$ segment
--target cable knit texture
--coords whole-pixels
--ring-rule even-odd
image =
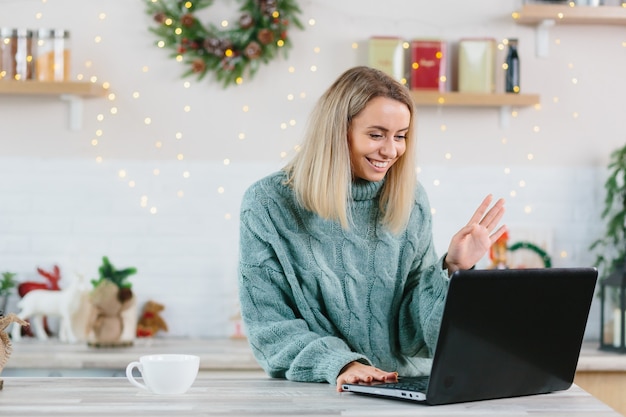
[[[430,207],[424,189],[418,185],[415,203],[407,230],[394,236],[379,222],[378,195],[383,184],[364,181],[353,183],[351,211],[353,226],[345,231],[338,222],[325,220],[298,205],[292,189],[285,184],[286,176],[281,170],[255,183],[244,194],[241,211],[239,281],[241,310],[250,345],[258,362],[270,376],[298,381],[334,383],[341,369],[348,363],[356,360],[407,376],[429,373],[448,285],[448,276],[434,250],[432,239]]]

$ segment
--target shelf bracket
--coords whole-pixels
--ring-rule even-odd
[[[535,29],[536,33],[535,36],[535,40],[536,56],[542,58],[548,57],[549,53],[549,29],[555,25],[555,20],[551,19],[544,19],[537,25]]]
[[[500,126],[502,129],[506,129],[510,126],[511,106],[501,106],[500,109]]]
[[[68,121],[70,130],[75,131],[79,131],[82,127],[83,109],[83,99],[79,96],[68,94],[61,94],[60,99],[68,103]]]

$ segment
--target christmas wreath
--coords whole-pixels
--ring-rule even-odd
[[[196,75],[200,80],[210,72],[214,72],[217,80],[225,87],[243,82],[245,76],[252,77],[261,66],[282,53],[286,56],[291,43],[287,35],[288,30],[292,25],[304,29],[298,18],[300,10],[295,0],[242,0],[239,18],[235,25],[228,23],[218,27],[214,24],[205,25],[196,18],[195,13],[212,5],[214,0],[179,1],[175,0],[146,0],[147,13],[153,17],[158,26],[149,29],[160,38],[156,46],[173,50],[171,56],[189,67],[182,77]]]
[[[514,244],[509,247],[508,250],[513,252],[522,249],[526,249],[531,251],[535,253],[541,257],[543,263],[545,268],[550,268],[552,264],[551,258],[548,253],[536,245],[529,242],[522,241]]]

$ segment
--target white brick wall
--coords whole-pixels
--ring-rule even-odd
[[[229,319],[237,310],[236,280],[239,206],[242,193],[252,181],[278,168],[277,164],[222,164],[207,162],[184,162],[191,178],[182,181],[178,163],[166,162],[116,160],[101,164],[86,160],[51,160],[36,158],[0,158],[0,271],[16,271],[20,280],[40,280],[35,268],[51,269],[53,264],[60,264],[65,277],[75,271],[95,279],[103,254],[117,267],[136,266],[139,273],[131,278],[140,304],[150,299],[166,304],[164,316],[171,329],[167,335],[217,337],[229,335],[231,331]],[[434,211],[435,242],[441,254],[446,250],[450,236],[467,221],[484,195],[490,193],[507,198],[506,222],[509,227],[512,242],[534,236],[544,240],[552,238],[547,244],[555,266],[589,266],[595,257],[587,251],[589,244],[603,231],[599,216],[602,200],[603,171],[597,168],[565,167],[511,167],[511,174],[504,174],[500,167],[423,165],[419,177],[427,189]],[[588,330],[588,338],[597,338],[599,318],[595,306]],[[148,208],[140,205],[142,195],[148,196]],[[117,174],[123,168],[129,175],[123,181]],[[176,197],[177,190],[184,190],[184,198]],[[157,164],[161,174],[155,176],[152,172]],[[148,213],[151,206],[157,207],[157,214]],[[137,184],[133,189],[127,185],[131,179]],[[520,179],[525,181],[525,187],[518,186]],[[524,211],[527,206],[533,207],[529,214]],[[15,296],[9,306],[14,308]]]

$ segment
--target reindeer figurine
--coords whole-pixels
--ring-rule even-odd
[[[77,276],[72,281],[69,286],[60,290],[36,289],[29,292],[17,303],[21,311],[16,315],[23,320],[30,318],[31,323],[31,327],[35,327],[35,333],[40,340],[47,340],[48,336],[42,324],[41,316],[56,316],[60,318],[59,337],[60,342],[74,343],[77,339],[72,328],[72,316],[80,304],[83,280],[82,276]],[[14,341],[21,340],[21,335],[20,326],[14,325],[11,332],[11,335]]]
[[[49,272],[38,266],[37,271],[47,282],[29,281],[23,282],[18,285],[18,293],[20,297],[24,297],[29,292],[37,289],[60,290],[58,282],[60,281],[61,277],[60,269],[58,265],[54,265],[53,270]],[[38,324],[32,328],[44,328],[47,334],[50,335],[51,333],[48,328],[47,321],[45,316],[36,317]],[[34,337],[30,327],[22,327],[22,336],[26,335],[30,337]]]

